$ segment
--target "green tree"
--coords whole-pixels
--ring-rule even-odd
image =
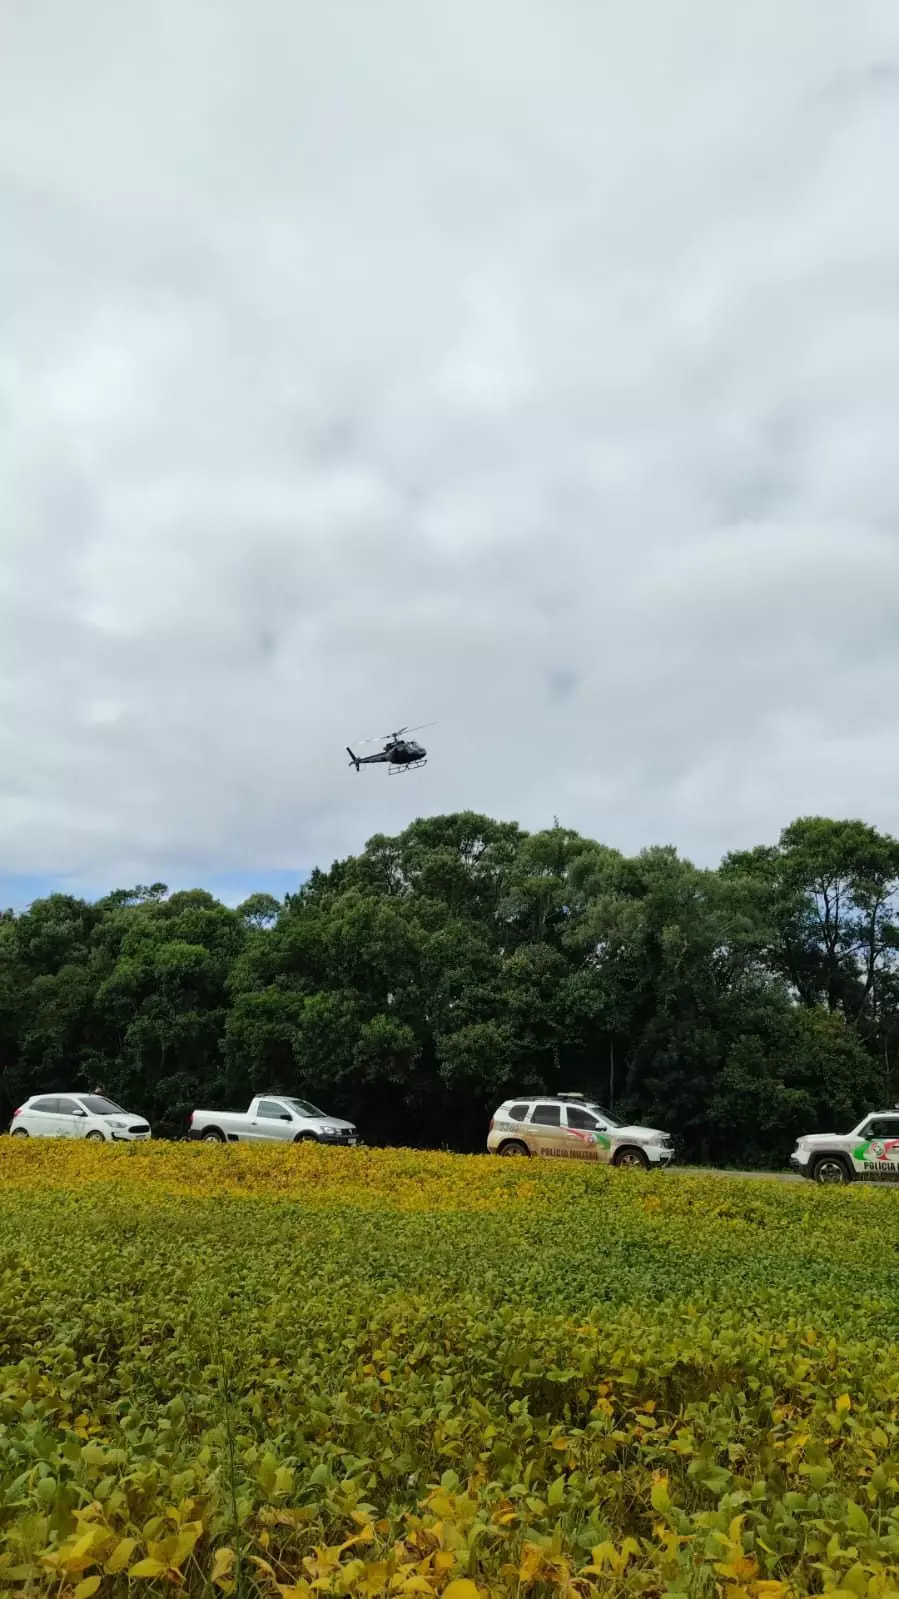
[[[899,936],[895,911],[899,887],[899,841],[859,821],[834,821],[823,818],[801,818],[784,830],[778,846],[730,855],[723,864],[722,876],[745,876],[756,881],[764,894],[769,928],[768,954],[772,966],[787,979],[804,1005],[823,1004],[870,1028],[876,1028],[880,1006],[882,978],[895,967]]]
[[[245,926],[260,930],[272,927],[277,920],[282,907],[274,896],[265,892],[258,892],[251,895],[238,907],[237,914]]]
[[[733,1042],[707,1108],[710,1125],[718,1131],[714,1152],[725,1159],[733,1149],[733,1129],[740,1129],[740,1159],[754,1165],[786,1160],[798,1135],[821,1131],[845,1132],[859,1120],[864,1111],[883,1099],[882,1073],[850,1024],[839,1013],[770,1002],[753,1017],[753,1030],[740,1034]]]

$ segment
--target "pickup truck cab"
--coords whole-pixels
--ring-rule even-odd
[[[355,1126],[347,1121],[329,1116],[307,1101],[279,1095],[254,1097],[246,1113],[205,1110],[196,1110],[191,1113],[188,1136],[192,1139],[218,1143],[231,1142],[317,1142],[330,1145],[354,1145],[360,1142]]]

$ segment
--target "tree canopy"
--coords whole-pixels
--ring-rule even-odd
[[[150,1118],[158,1132],[180,1135],[194,1106],[243,1108],[256,1091],[300,1093],[354,1119],[372,1142],[483,1148],[488,1116],[504,1096],[533,1090],[590,1092],[621,1115],[671,1130],[685,1157],[755,1164],[784,1159],[797,1133],[848,1125],[867,1108],[893,1102],[892,1058],[899,1040],[899,842],[862,822],[803,817],[785,829],[777,845],[728,855],[717,870],[699,869],[666,846],[630,858],[561,826],[530,835],[515,824],[464,813],[414,821],[399,837],[375,836],[361,854],[317,871],[282,903],[260,892],[232,910],[201,889],[169,894],[163,883],[116,890],[93,904],[59,893],[0,918],[0,1092],[4,1117],[30,1093],[97,1087]]]

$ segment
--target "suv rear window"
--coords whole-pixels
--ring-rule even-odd
[[[561,1113],[559,1105],[541,1104],[535,1107],[531,1119],[532,1124],[551,1126],[561,1126]]]
[[[521,1122],[525,1120],[528,1113],[528,1108],[527,1104],[515,1104],[509,1108],[508,1115],[511,1119],[517,1122]]]

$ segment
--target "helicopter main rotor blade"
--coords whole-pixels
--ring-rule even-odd
[[[431,726],[438,725],[434,720],[421,724],[416,724],[412,727],[405,726],[374,738],[359,739],[355,741],[358,745],[365,745],[379,743],[386,743],[392,740],[398,739],[407,733],[416,731]]]

